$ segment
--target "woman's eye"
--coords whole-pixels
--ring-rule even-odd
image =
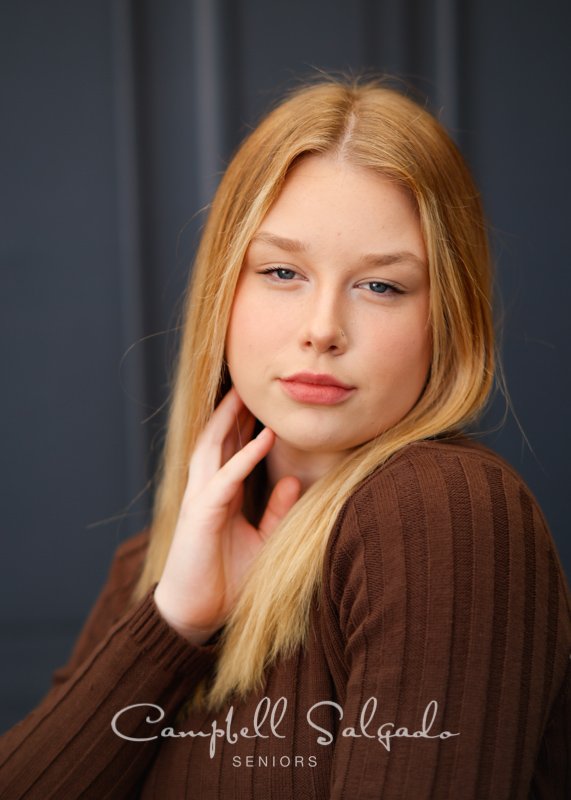
[[[367,281],[360,285],[365,288],[369,288],[373,294],[385,296],[393,296],[399,294],[404,294],[402,290],[391,284],[379,281]],[[275,276],[278,282],[290,282],[299,274],[292,269],[284,267],[270,267],[261,271],[260,274],[271,275]]]
[[[382,295],[387,294],[403,294],[402,290],[390,284],[384,282],[376,281],[371,281],[364,284],[364,285],[369,287],[373,293]]]
[[[273,274],[281,280],[288,281],[292,279],[297,273],[293,270],[287,268],[279,267],[271,267],[273,268],[268,268],[262,271],[262,274]]]

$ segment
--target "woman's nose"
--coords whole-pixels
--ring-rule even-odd
[[[312,347],[319,353],[329,351],[340,353],[345,351],[348,343],[347,334],[345,330],[344,317],[341,306],[341,302],[333,296],[323,295],[315,298],[313,302],[307,304],[301,330],[302,340],[302,345],[307,348]]]

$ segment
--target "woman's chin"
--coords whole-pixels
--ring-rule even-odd
[[[300,453],[315,454],[319,454],[336,453],[341,454],[346,450],[351,448],[351,444],[347,440],[340,438],[338,432],[328,435],[316,430],[299,431],[293,432],[274,429],[276,436],[276,440],[274,447],[278,449],[299,451]]]

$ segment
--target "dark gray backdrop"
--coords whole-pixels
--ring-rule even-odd
[[[501,430],[483,439],[514,464],[539,500],[556,539],[567,574],[571,575],[571,554],[566,511],[570,442],[569,328],[570,110],[568,85],[571,74],[570,3],[561,1],[455,0],[227,0],[82,0],[10,0],[0,3],[2,146],[1,196],[2,540],[0,629],[2,675],[0,729],[9,726],[35,705],[47,687],[51,671],[63,661],[103,582],[115,546],[148,521],[149,491],[145,492],[163,436],[166,370],[176,342],[176,311],[208,200],[232,149],[274,97],[310,70],[389,70],[419,89],[452,131],[476,174],[490,219],[505,313],[504,361],[514,409]],[[484,429],[497,427],[505,413],[501,397],[483,422]]]

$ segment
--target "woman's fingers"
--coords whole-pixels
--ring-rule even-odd
[[[198,438],[189,463],[187,485],[187,491],[194,494],[202,490],[209,482],[232,453],[232,446],[224,443],[232,440],[232,431],[236,431],[237,424],[239,429],[244,425],[239,420],[246,420],[250,413],[243,403],[236,390],[232,387],[217,406]]]
[[[220,467],[224,464],[251,439],[253,432],[256,420],[249,410],[244,406],[238,413],[235,418],[234,424],[224,440],[222,447],[221,454]]]
[[[210,445],[222,444],[224,439],[235,423],[236,415],[244,408],[244,404],[235,388],[231,387],[215,409],[199,438],[206,441]]]
[[[239,514],[242,508],[244,500],[244,485],[242,482],[239,486],[232,500],[228,506],[228,516],[231,520],[235,515]]]
[[[265,541],[269,538],[281,520],[298,500],[301,495],[301,482],[294,476],[286,476],[279,481],[275,486],[270,496],[264,513],[259,525],[260,534]]]
[[[230,503],[243,482],[259,461],[269,453],[275,441],[275,433],[268,428],[264,428],[257,437],[250,441],[220,468],[208,485],[208,504],[211,508],[225,506]]]
[[[234,389],[221,400],[199,437],[190,461],[186,486],[173,539],[162,575],[155,593],[157,605],[164,618],[182,632],[205,628],[214,630],[219,626],[234,602],[233,591],[240,583],[253,554],[263,543],[256,530],[241,515],[245,479],[274,446],[276,435],[267,427],[255,438],[251,439],[256,421]],[[273,494],[265,518],[265,530],[269,532],[298,496],[296,479],[284,480]]]

